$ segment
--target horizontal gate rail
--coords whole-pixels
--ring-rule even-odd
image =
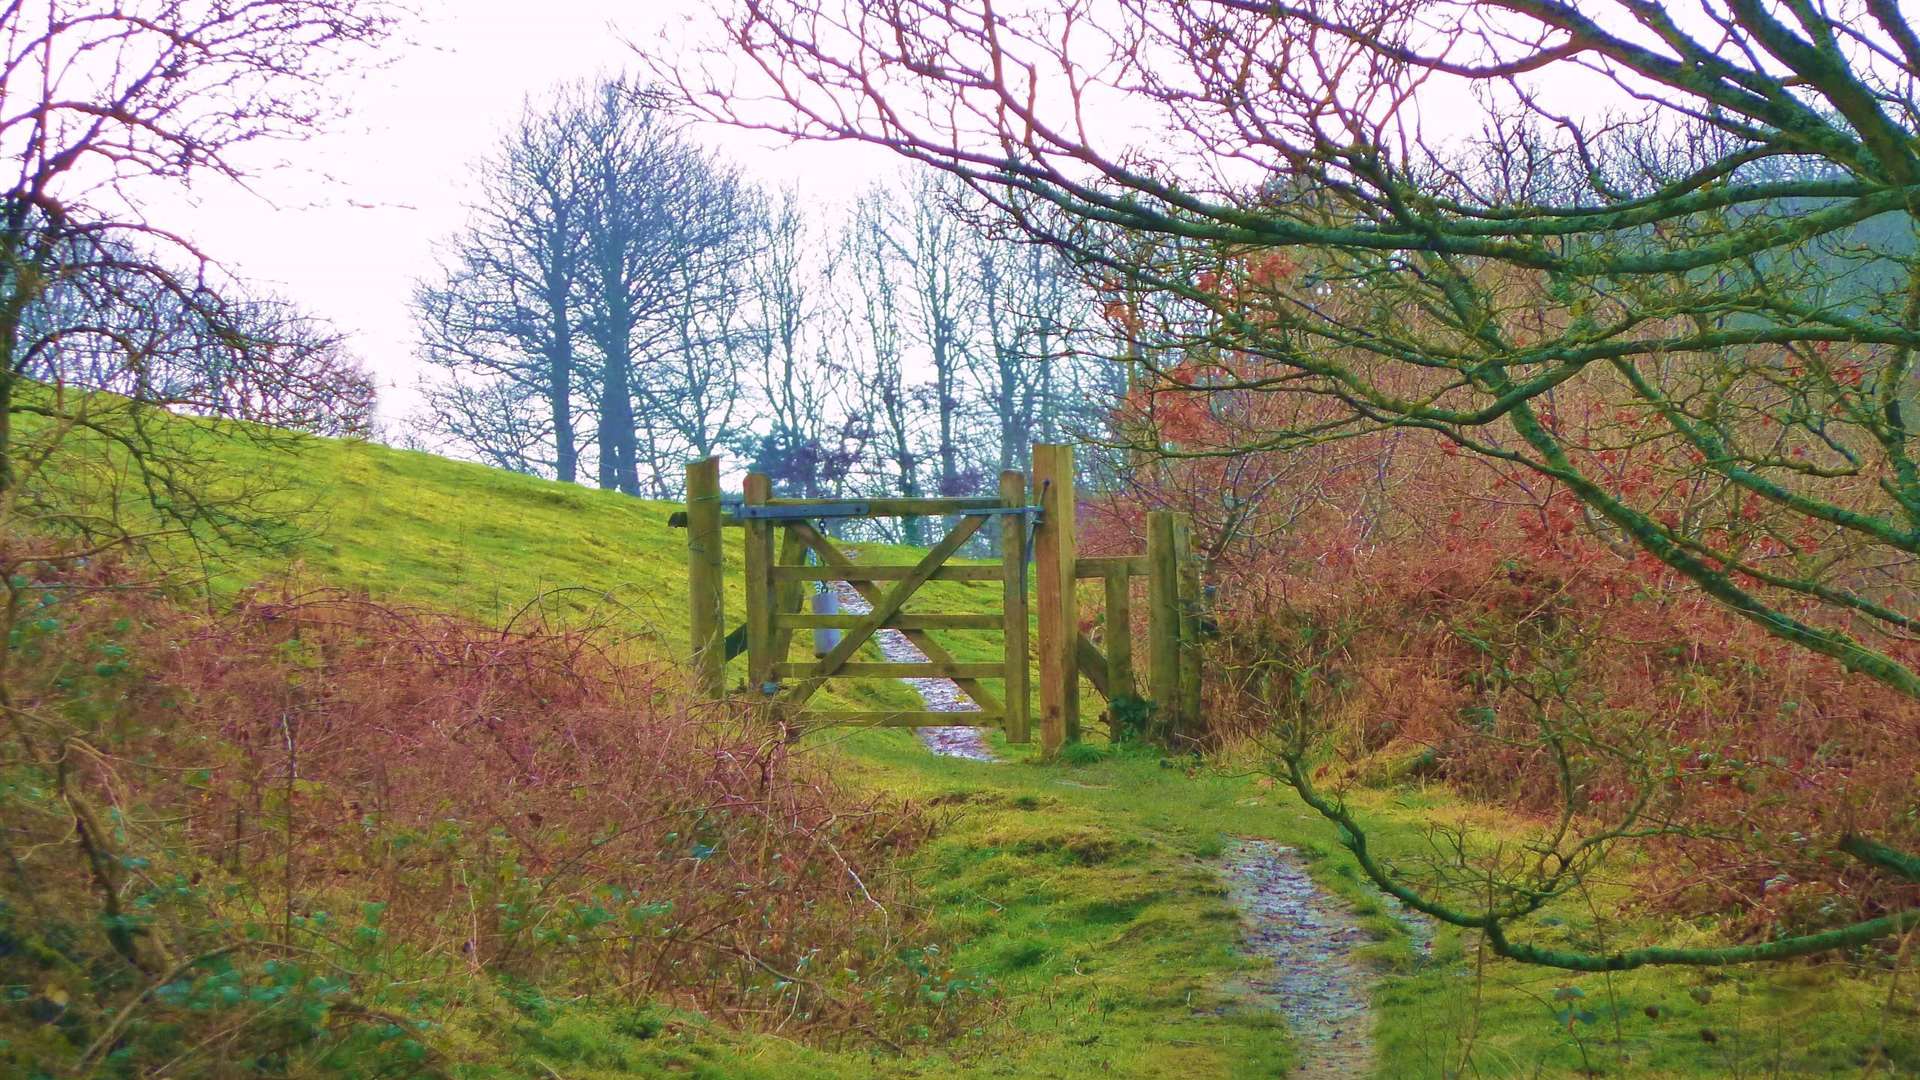
[[[883,500],[878,503],[865,502],[767,503],[722,502],[722,526],[742,527],[756,521],[801,521],[860,518],[978,515],[988,517],[1011,516],[1037,519],[1042,513],[1042,507],[1025,505],[976,507],[968,506],[936,510],[909,510],[897,508],[904,500]],[[684,510],[668,514],[669,528],[687,528],[688,516]],[[975,500],[917,500],[931,504],[968,503]],[[895,508],[890,510],[875,510],[875,505]]]
[[[891,661],[887,662],[845,662],[830,674],[834,677],[887,678],[1000,678],[1004,670],[1000,663],[940,663],[934,662]],[[801,662],[780,662],[773,667],[776,676],[787,678],[807,678],[815,675],[817,664]]]
[[[869,503],[854,503],[830,503],[807,507],[781,505],[745,503],[726,507],[734,516],[742,520],[806,520],[816,518],[870,517]]]
[[[941,613],[937,614],[897,614],[883,623],[881,629],[905,629],[922,630],[945,629],[1002,630],[1003,619],[1001,615],[960,613]],[[833,615],[796,614],[775,616],[775,627],[794,629],[849,629],[857,625],[863,617],[855,615]]]
[[[894,581],[907,579],[916,573],[918,567],[902,565],[854,565],[843,568],[834,568],[819,566],[781,566],[772,568],[772,580],[777,581]],[[999,581],[1002,575],[999,565],[960,565],[938,567],[927,580],[944,582]]]
[[[897,516],[937,516],[1002,510],[1003,505],[998,498],[962,498],[878,498],[860,501],[867,509],[862,516],[884,517]],[[844,505],[846,500],[823,499],[769,498],[764,505],[769,508],[807,508],[816,514],[820,508]]]
[[[1083,557],[1075,560],[1075,577],[1079,579],[1106,578],[1116,575],[1145,577],[1149,571],[1149,563],[1146,555],[1113,557]]]
[[[802,715],[820,725],[879,727],[1000,727],[1005,715],[997,711],[970,711],[948,712],[920,711],[810,711]]]

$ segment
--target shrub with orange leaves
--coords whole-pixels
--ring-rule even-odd
[[[1347,778],[1427,776],[1523,815],[1548,819],[1566,810],[1598,822],[1647,787],[1662,824],[1642,845],[1663,855],[1647,863],[1647,903],[1663,911],[1735,913],[1756,936],[1798,929],[1841,912],[1875,914],[1920,903],[1920,891],[1834,852],[1841,837],[1860,833],[1905,850],[1920,848],[1920,810],[1913,778],[1920,773],[1920,713],[1904,695],[1781,641],[1736,617],[1642,552],[1616,549],[1589,528],[1566,493],[1443,451],[1444,443],[1373,447],[1380,513],[1363,520],[1351,513],[1351,492],[1322,484],[1293,496],[1309,504],[1254,545],[1230,549],[1214,575],[1220,581],[1206,714],[1221,741],[1261,737],[1274,718],[1235,692],[1234,672],[1274,661],[1309,676],[1312,722]],[[1551,746],[1532,736],[1542,705],[1525,687],[1550,675],[1566,685],[1547,705],[1560,725],[1637,748],[1633,760],[1596,755],[1585,761],[1570,798],[1564,799]],[[1094,530],[1123,531],[1131,513],[1111,505]],[[1920,661],[1920,643],[1892,643],[1903,659]]]

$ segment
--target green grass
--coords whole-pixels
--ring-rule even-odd
[[[1587,1063],[1611,1077],[1853,1075],[1881,1028],[1906,1069],[1920,1069],[1913,1013],[1885,1012],[1886,982],[1836,966],[1709,973],[1662,971],[1579,977],[1502,962],[1479,963],[1446,931],[1425,964],[1342,855],[1330,826],[1259,776],[1136,750],[1085,749],[1069,764],[1039,765],[1028,749],[991,740],[1008,763],[987,765],[930,757],[906,731],[824,732],[804,744],[853,782],[924,800],[942,823],[936,838],[910,859],[966,999],[978,998],[977,1024],[954,1041],[899,1054],[866,1046],[815,1050],[774,1037],[731,1034],[693,1020],[636,1028],[629,1011],[572,1001],[532,1019],[507,1010],[448,1036],[486,1062],[475,1075],[869,1076],[1222,1077],[1283,1075],[1292,1052],[1281,1016],[1236,987],[1253,963],[1235,952],[1238,925],[1213,866],[1230,837],[1265,837],[1302,850],[1318,882],[1354,902],[1377,941],[1367,956],[1386,975],[1376,998],[1381,1077],[1453,1076],[1469,1043],[1476,1077],[1574,1076]],[[421,454],[328,440],[305,440],[296,461],[237,443],[220,451],[245,472],[278,472],[286,504],[322,507],[306,536],[236,558],[213,578],[219,594],[292,564],[313,579],[401,603],[434,606],[499,621],[532,605],[555,617],[611,619],[655,656],[682,656],[686,646],[684,534],[668,529],[669,505],[559,485]],[[1430,792],[1407,789],[1360,796],[1386,854],[1418,854],[1427,822],[1458,816],[1503,829],[1497,818]],[[998,585],[929,585],[925,610],[994,610]],[[994,634],[943,634],[962,660],[993,656]],[[734,622],[741,611],[739,544],[729,545],[729,607]],[[910,702],[904,687],[883,682],[862,687],[862,701]],[[1560,1023],[1566,987],[1577,990],[1591,1022]],[[1595,932],[1583,912],[1560,912],[1564,935]]]
[[[532,602],[558,614],[603,613],[613,603],[633,632],[677,656],[686,646],[684,533],[668,529],[666,506],[611,493],[558,484],[427,454],[346,441],[307,439],[291,459],[269,447],[230,442],[227,457],[252,475],[274,474],[284,506],[313,509],[298,519],[303,536],[271,551],[241,553],[215,577],[216,590],[225,592],[289,561],[317,581],[365,591],[378,600],[438,607],[493,620],[505,619]],[[739,611],[739,552],[734,551],[728,568],[735,573],[733,607]]]
[[[1044,994],[1050,1007],[1026,1015],[1072,1018],[1056,1039],[1045,1023],[1026,1028],[1045,1060],[1078,1063],[1057,1074],[1264,1076],[1285,1053],[1284,1033],[1269,1012],[1226,989],[1245,964],[1230,948],[1236,930],[1210,866],[1227,838],[1271,838],[1300,849],[1319,883],[1350,900],[1377,941],[1366,959],[1386,975],[1376,1000],[1381,1077],[1449,1076],[1470,1036],[1476,1076],[1578,1076],[1585,1041],[1588,1061],[1612,1077],[1754,1075],[1856,1075],[1882,1015],[1888,987],[1840,968],[1759,968],[1724,972],[1640,971],[1607,979],[1495,962],[1477,971],[1458,934],[1444,930],[1424,961],[1340,848],[1331,827],[1279,787],[1263,787],[1256,778],[1124,748],[1078,768],[1022,762],[995,767],[926,760],[912,745],[863,734],[847,741],[876,783],[970,809],[926,855],[947,921],[967,939],[959,959],[991,973],[1011,997]],[[1361,793],[1355,801],[1380,826],[1374,844],[1389,856],[1414,856],[1426,850],[1421,821],[1469,819],[1483,829],[1499,823],[1436,792]],[[1911,1013],[1894,1013],[1885,1032],[1904,1070],[1920,1062]],[[1572,1031],[1555,1019],[1562,987],[1580,991],[1577,1007],[1595,1014]],[[1164,1060],[1156,1033],[1172,1031],[1189,1046],[1180,1060]],[[1587,921],[1561,910],[1562,934],[1590,933]],[[1093,862],[1072,858],[1075,847],[1113,853]],[[1093,1047],[1078,1047],[1074,1030],[1101,1035]],[[1070,1021],[1103,1014],[1103,1019],[1081,1030]],[[1047,958],[1029,969],[1021,963],[1036,950]]]

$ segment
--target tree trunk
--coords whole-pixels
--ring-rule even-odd
[[[632,398],[626,362],[615,362],[609,357],[602,393],[599,428],[601,449],[600,480],[602,488],[615,489],[637,497],[640,493],[636,461],[637,449]]]
[[[566,331],[556,319],[556,341],[550,353],[547,377],[547,396],[552,418],[556,477],[562,483],[576,482],[578,452],[571,412],[571,392],[573,361],[571,348],[562,336]]]

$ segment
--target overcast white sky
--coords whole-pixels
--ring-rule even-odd
[[[637,67],[627,42],[686,33],[684,20],[703,16],[706,4],[693,0],[421,0],[421,16],[390,48],[390,63],[343,89],[353,114],[309,142],[274,149],[288,164],[261,171],[255,196],[229,190],[202,190],[178,220],[166,217],[239,275],[280,292],[353,335],[355,349],[382,382],[382,414],[393,421],[413,408],[415,374],[408,303],[414,280],[432,272],[432,245],[461,225],[469,162],[488,152],[528,97],[563,81]],[[831,194],[839,195],[894,168],[881,152],[848,146],[780,146],[767,136],[701,128],[699,135],[769,182],[807,182],[807,177],[831,176]]]

